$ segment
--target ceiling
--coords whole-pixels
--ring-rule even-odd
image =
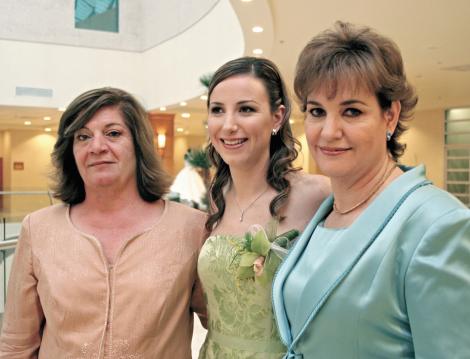
[[[368,26],[393,39],[401,49],[408,78],[417,89],[420,100],[417,110],[466,106],[470,106],[470,1],[466,0],[358,0],[354,1],[344,0],[321,1],[315,0],[269,0],[273,17],[275,36],[271,57],[279,66],[288,84],[292,84],[297,56],[310,38],[333,25],[335,21],[340,20]]]
[[[346,0],[321,1],[315,0],[254,0],[250,1],[230,0],[239,17],[245,36],[246,47],[245,54],[251,56],[253,48],[261,48],[264,52],[263,56],[270,58],[279,66],[289,88],[291,89],[297,56],[310,38],[333,25],[335,21],[341,20],[372,27],[381,33],[393,39],[401,49],[408,77],[411,83],[416,87],[420,99],[417,110],[443,109],[470,106],[470,0],[464,0],[358,0],[354,1]],[[15,126],[19,128],[18,124],[28,120],[32,122],[31,126],[39,129],[56,125],[61,113],[56,109],[0,106],[0,128]],[[187,101],[186,107],[175,104],[167,106],[166,112],[176,114],[175,127],[184,129],[176,135],[205,135],[204,122],[206,118],[205,101],[199,98],[181,100]],[[251,30],[254,25],[260,25],[266,29],[264,34],[254,34]],[[180,117],[183,112],[190,112],[190,118]],[[52,121],[44,121],[43,116],[50,116]],[[294,114],[295,118],[301,116],[298,110]],[[151,112],[159,112],[158,108]]]

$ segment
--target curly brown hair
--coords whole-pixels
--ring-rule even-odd
[[[293,161],[299,156],[296,147],[300,148],[300,144],[293,136],[289,121],[291,110],[291,105],[286,88],[279,71],[275,64],[266,59],[254,57],[242,57],[226,63],[216,71],[209,86],[207,104],[209,108],[210,97],[215,87],[221,82],[233,76],[244,74],[248,74],[262,81],[267,92],[272,114],[282,105],[286,108],[282,124],[278,132],[270,138],[270,158],[266,178],[269,185],[279,192],[271,202],[269,207],[271,215],[280,220],[284,219],[279,215],[281,209],[286,202],[291,189],[288,177],[289,173],[299,170],[293,167]],[[225,207],[224,188],[231,183],[230,169],[211,143],[207,148],[209,157],[216,168],[216,172],[210,187],[210,199],[215,208],[209,206],[209,215],[206,225],[206,230],[211,231],[224,215]]]

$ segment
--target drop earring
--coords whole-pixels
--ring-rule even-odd
[[[277,130],[275,129],[273,129],[272,132],[272,136],[275,136],[277,134]]]
[[[387,142],[391,140],[392,136],[392,132],[391,132],[387,130],[386,132],[386,136]]]

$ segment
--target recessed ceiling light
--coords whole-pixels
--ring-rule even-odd
[[[52,129],[48,127],[43,130],[46,132],[51,132],[52,130]]]
[[[24,125],[27,125],[28,126],[32,124],[32,122],[30,121],[24,121]]]
[[[182,107],[187,106],[187,102],[183,101],[179,103],[181,107],[182,106],[184,106]]]
[[[184,130],[184,129],[180,127],[179,127],[175,130],[180,133],[185,131]]]
[[[263,50],[259,48],[256,49],[255,48],[252,52],[254,53],[252,54],[259,55],[263,54]]]
[[[295,120],[291,119],[289,121],[290,124],[294,124],[295,122]]]
[[[263,27],[259,26],[255,26],[252,28],[252,32],[256,33],[260,33],[264,31]]]
[[[163,106],[158,109],[161,111],[165,111],[168,109],[164,106]]]
[[[49,116],[44,116],[43,119],[45,121],[50,121],[51,119],[51,117]]]
[[[201,95],[200,98],[201,100],[206,101],[208,98],[208,96],[206,95]]]
[[[64,107],[60,107],[59,106],[58,111],[63,112],[67,109]]]
[[[183,113],[182,112],[181,117],[186,118],[190,118],[191,114],[190,116],[190,113]]]

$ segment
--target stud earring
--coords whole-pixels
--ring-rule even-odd
[[[391,140],[392,136],[392,132],[391,132],[387,130],[386,132],[386,136],[387,142]]]
[[[272,136],[275,136],[277,133],[277,129],[273,129],[272,132]]]

